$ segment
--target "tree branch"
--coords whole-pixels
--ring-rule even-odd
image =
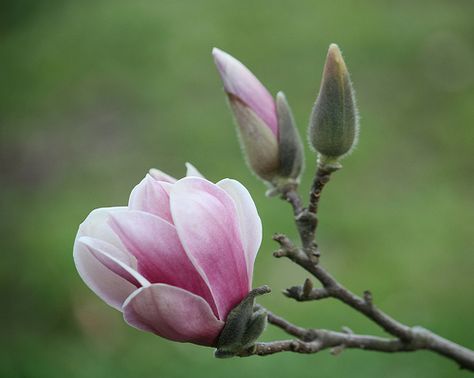
[[[414,351],[420,349],[415,343],[406,343],[397,339],[393,339],[364,335],[358,335],[351,333],[344,333],[321,329],[305,329],[297,326],[280,317],[268,312],[268,322],[278,327],[297,338],[292,340],[282,340],[264,343],[258,343],[252,348],[241,353],[239,356],[244,357],[252,355],[256,355],[263,356],[288,351],[298,353],[316,353],[323,350],[331,348],[354,349],[360,349],[377,351],[389,353],[405,351]]]
[[[325,166],[322,166],[318,164],[318,168],[316,172],[315,177],[313,181],[310,193],[310,196],[308,210],[310,213],[317,214],[318,210],[319,203],[322,191],[327,183],[329,182],[332,173],[341,167],[335,168],[329,168]]]
[[[374,336],[338,332],[320,329],[307,329],[299,327],[269,312],[268,321],[296,338],[292,340],[283,340],[266,343],[258,343],[252,348],[240,354],[240,356],[258,355],[262,356],[287,351],[299,353],[316,353],[324,349],[333,348],[337,351],[353,348],[391,353],[421,350],[429,350],[451,359],[458,363],[460,367],[474,371],[474,351],[461,346],[421,327],[410,327],[394,319],[375,306],[370,291],[365,291],[362,297],[355,294],[341,284],[319,264],[319,249],[314,239],[318,221],[316,216],[322,191],[334,170],[327,170],[323,167],[319,167],[312,185],[309,208],[304,208],[295,187],[290,188],[282,193],[282,197],[292,205],[296,225],[301,241],[301,247],[296,246],[289,238],[282,234],[277,234],[272,238],[280,244],[280,249],[274,253],[274,257],[287,257],[310,273],[321,283],[322,287],[314,289],[312,282],[307,279],[303,285],[291,287],[284,291],[285,295],[299,301],[319,300],[327,298],[334,298],[349,306],[371,320],[395,338],[382,338]]]

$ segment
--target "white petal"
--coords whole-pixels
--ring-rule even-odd
[[[149,282],[131,267],[131,256],[107,242],[101,240],[83,236],[76,238],[73,255],[76,267],[81,277],[88,286],[103,300],[108,304],[116,309],[121,310],[123,303],[128,296],[139,287],[138,285],[148,286]]]
[[[176,182],[177,180],[173,177],[157,169],[153,168],[149,170],[149,174],[155,179],[159,181],[161,181],[171,183],[171,184]]]
[[[217,183],[217,185],[227,192],[227,193],[234,201],[236,208],[239,222],[241,238],[245,253],[248,274],[250,283],[252,282],[253,270],[254,262],[262,241],[262,224],[254,202],[247,189],[238,181],[231,179],[224,179]]]
[[[111,214],[125,210],[127,207],[122,206],[120,207],[113,207],[99,208],[92,211],[80,225],[78,231],[76,238],[77,239],[83,236],[86,236],[104,241],[115,246],[120,250],[126,252],[126,250],[119,238],[110,226],[109,221]],[[135,269],[136,264],[131,264]],[[132,261],[134,261],[133,255],[132,257]]]
[[[186,175],[186,177],[196,177],[205,178],[191,163],[187,162],[185,164],[187,170]]]

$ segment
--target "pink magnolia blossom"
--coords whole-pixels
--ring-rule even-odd
[[[79,227],[74,246],[74,258],[77,269],[84,282],[106,303],[122,312],[127,323],[136,328],[153,333],[171,340],[210,346],[215,346],[228,314],[251,290],[254,261],[261,242],[262,232],[261,222],[252,198],[244,186],[235,180],[225,179],[215,184],[208,181],[192,166],[188,164],[188,176],[179,180],[153,169],[132,191],[128,206],[101,208],[92,211]]]

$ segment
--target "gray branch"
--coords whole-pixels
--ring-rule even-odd
[[[268,311],[268,322],[280,328],[287,333],[297,338],[256,344],[251,348],[240,353],[239,357],[245,357],[253,355],[264,356],[282,352],[290,352],[308,354],[312,354],[331,348],[335,354],[345,349],[360,349],[387,353],[404,352],[411,352],[421,350],[430,350],[453,360],[457,362],[461,368],[474,371],[474,352],[439,336],[421,327],[412,327],[412,340],[402,340],[398,338],[385,338],[368,335],[360,335],[349,332],[338,332],[322,329],[306,329],[295,325],[283,318]]]
[[[392,318],[374,305],[372,295],[369,291],[365,291],[362,297],[355,294],[341,284],[319,264],[319,249],[315,241],[316,228],[318,224],[317,213],[321,194],[333,171],[320,166],[314,179],[310,195],[309,208],[304,208],[295,187],[291,187],[282,193],[282,198],[292,205],[294,215],[301,242],[301,247],[294,244],[289,238],[282,234],[276,234],[273,239],[280,244],[280,249],[274,253],[274,257],[286,257],[303,268],[319,281],[322,287],[316,289],[308,278],[302,286],[295,286],[283,291],[285,295],[298,301],[321,300],[327,298],[333,298],[338,300],[364,315],[378,325],[394,338],[383,338],[366,335],[358,335],[351,332],[338,332],[320,329],[307,329],[299,327],[276,315],[268,312],[268,321],[296,338],[292,340],[283,340],[265,343],[257,343],[254,347],[238,354],[242,356],[258,355],[263,356],[281,352],[314,353],[330,348],[335,352],[353,348],[390,353],[423,350],[429,350],[453,360],[462,368],[474,371],[474,351],[457,344],[421,327],[410,327]]]
[[[346,349],[360,349],[378,351],[387,353],[413,351],[420,349],[415,343],[405,343],[397,339],[382,338],[380,337],[339,332],[321,329],[306,329],[296,326],[284,319],[268,312],[268,322],[280,328],[289,334],[297,337],[297,339],[276,341],[263,343],[258,343],[252,348],[239,354],[242,357],[253,355],[263,356],[283,352],[290,352],[310,354],[329,349],[341,350]]]

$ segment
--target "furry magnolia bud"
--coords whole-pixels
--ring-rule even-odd
[[[278,150],[280,163],[278,172],[280,177],[294,179],[297,183],[304,167],[303,145],[299,134],[289,105],[283,92],[277,92],[276,101],[276,107],[279,132],[279,145]]]
[[[350,152],[356,143],[358,134],[358,116],[353,88],[350,80],[350,76],[340,51],[336,44],[331,44],[329,48],[325,65],[319,94],[313,109],[311,116],[309,130],[309,140],[314,149],[321,154],[322,159],[328,161],[336,161]]]
[[[255,297],[271,292],[271,289],[266,285],[252,290],[229,314],[226,320],[225,325],[219,337],[215,353],[215,357],[220,358],[227,358],[232,357],[245,350],[252,347],[265,328],[267,323],[267,312],[255,305]]]
[[[256,113],[237,97],[228,93],[229,102],[234,114],[236,121],[239,138],[248,164],[255,174],[266,181],[271,181],[277,175],[279,166],[278,140],[266,124]]]

